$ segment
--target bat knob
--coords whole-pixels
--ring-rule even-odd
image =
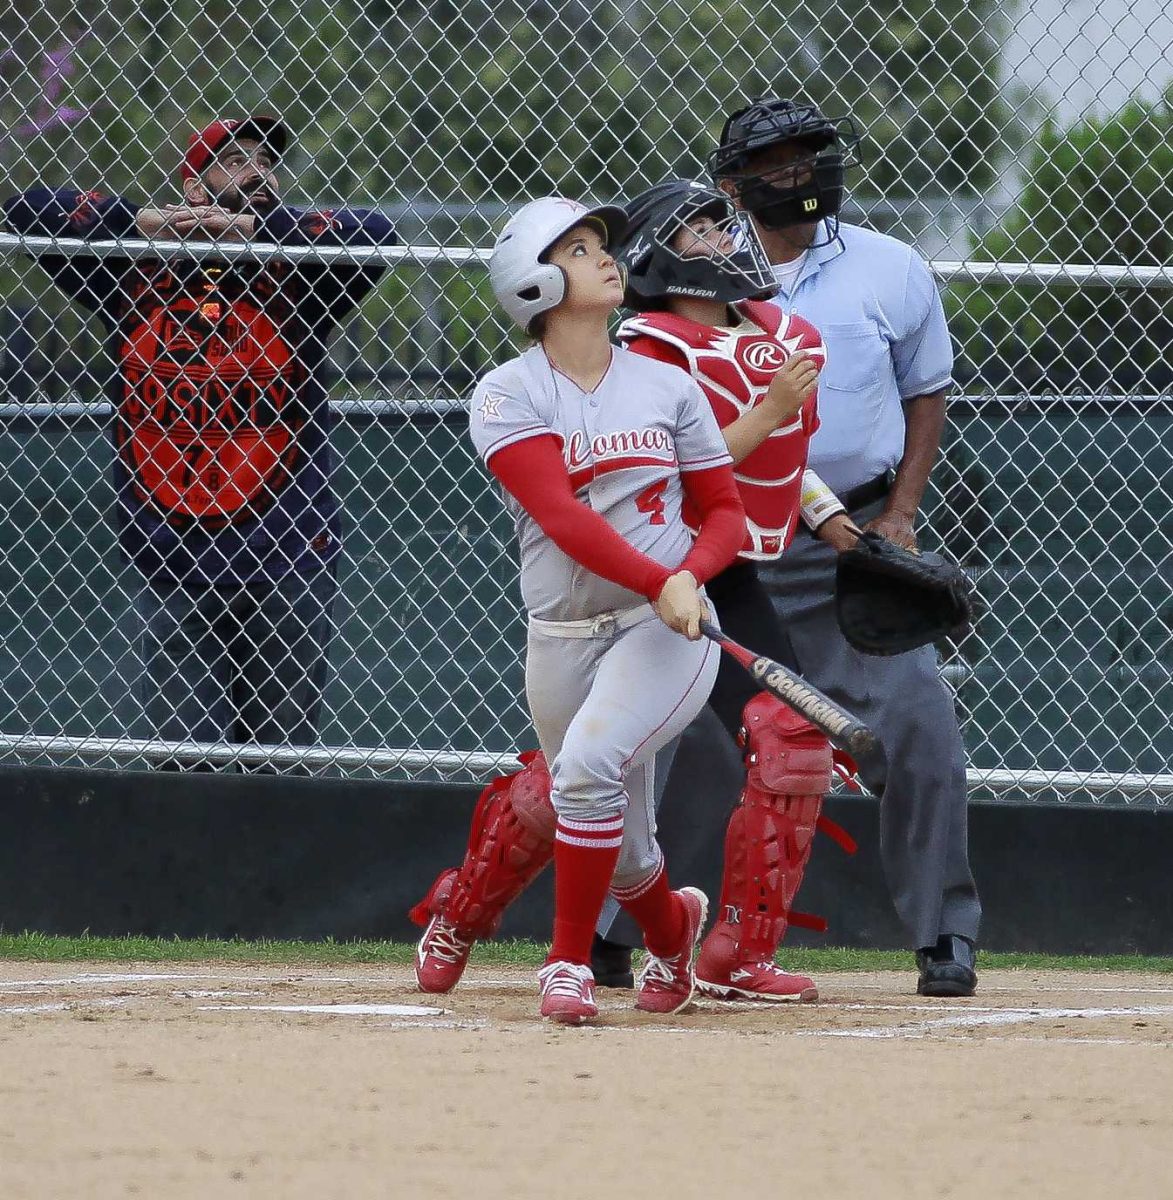
[[[862,772],[865,768],[869,769],[869,774],[875,774],[883,777],[887,771],[886,756],[882,746],[873,731],[864,727],[856,727],[846,738],[846,748]],[[869,783],[868,787],[874,789],[873,785]]]

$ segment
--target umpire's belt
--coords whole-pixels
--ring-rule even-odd
[[[654,616],[654,610],[650,604],[644,603],[624,610],[609,610],[585,619],[566,621],[551,621],[529,616],[528,620],[530,629],[547,636],[562,638],[608,638]]]
[[[883,498],[890,492],[894,473],[888,470],[875,478],[849,490],[839,497],[848,512],[853,512]]]

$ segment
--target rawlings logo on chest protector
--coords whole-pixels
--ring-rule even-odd
[[[708,344],[689,347],[687,353],[692,361],[694,374],[701,383],[716,389],[721,397],[743,410],[754,406],[761,400],[774,376],[801,344],[802,334],[789,338],[781,335],[777,338],[764,337],[757,331],[743,333],[714,330]]]
[[[737,354],[746,367],[754,372],[763,371],[774,373],[783,366],[787,356],[781,345],[772,340],[758,340],[750,341],[742,338],[736,349]]]

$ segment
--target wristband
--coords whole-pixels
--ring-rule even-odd
[[[800,514],[803,521],[812,532],[816,532],[819,527],[832,517],[847,510],[831,488],[813,471],[808,469],[803,472],[800,500]]]

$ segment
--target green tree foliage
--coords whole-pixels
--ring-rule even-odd
[[[169,175],[191,125],[223,111],[259,108],[283,113],[300,133],[298,165],[303,191],[385,200],[396,195],[461,200],[512,199],[551,187],[609,198],[675,166],[695,171],[718,130],[720,114],[752,93],[807,95],[830,110],[853,113],[870,133],[870,184],[883,194],[911,194],[932,183],[939,190],[981,190],[992,176],[1003,113],[995,80],[998,2],[985,0],[949,14],[931,0],[806,0],[798,6],[731,0],[705,5],[624,0],[426,0],[383,2],[280,0],[257,9],[222,0],[179,6],[163,0],[113,0],[101,8],[57,1],[18,18],[10,9],[0,43],[12,48],[0,67],[9,90],[0,118],[12,130],[41,102],[44,55],[76,42],[64,97],[88,110],[87,119],[8,139],[5,167],[17,184],[49,170],[102,178],[110,187],[157,186]]]
[[[0,145],[5,193],[42,181],[174,200],[178,165],[189,131],[217,115],[255,111],[281,113],[298,134],[286,165],[291,196],[316,202],[419,205],[419,219],[404,222],[410,239],[485,245],[503,203],[552,190],[604,200],[628,194],[671,172],[699,173],[726,111],[756,94],[809,96],[833,115],[851,112],[867,132],[865,176],[854,184],[855,196],[909,197],[927,191],[980,192],[992,178],[1005,116],[994,84],[999,0],[981,0],[948,13],[932,0],[718,0],[708,5],[666,0],[278,0],[259,6],[221,0],[176,5],[167,0],[109,0],[105,5],[51,0],[0,16]],[[500,351],[502,335],[480,276],[443,293],[408,269],[391,272],[363,314],[379,332],[369,340],[376,358],[388,352],[416,371],[440,341],[448,363],[475,370]],[[0,264],[0,295],[14,295],[17,271]],[[458,207],[467,215],[444,222],[428,214],[435,205]],[[37,126],[36,115],[71,108]],[[36,307],[62,305],[44,294]]]
[[[1134,102],[1117,114],[1062,130],[1049,125],[1042,131],[1029,163],[1027,184],[1014,211],[973,249],[972,258],[1007,262],[1047,262],[1156,266],[1173,262],[1173,109],[1168,98],[1155,103]],[[1172,341],[1167,292],[1099,287],[1057,288],[982,285],[951,288],[952,331],[981,369],[983,359],[998,356],[1018,366],[1019,382],[1044,388],[1068,386],[1078,391],[1112,375],[1124,387],[1168,363]]]

